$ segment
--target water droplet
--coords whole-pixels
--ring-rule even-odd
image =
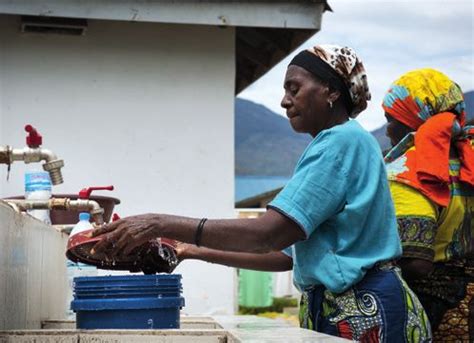
[[[151,327],[149,328],[153,328],[153,323],[154,325],[153,319],[148,319],[147,324]]]
[[[161,244],[161,240],[158,240],[158,253],[161,258],[165,259],[164,251],[162,246]]]

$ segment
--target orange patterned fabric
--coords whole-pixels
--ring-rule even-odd
[[[428,120],[425,124],[421,125],[415,135],[414,144],[416,148],[406,152],[405,170],[400,173],[396,176],[396,180],[407,184],[420,191],[431,200],[441,206],[446,207],[449,203],[450,198],[449,179],[449,158],[452,127],[456,116],[452,113],[446,112],[437,115]],[[461,149],[464,149],[468,156],[462,156],[461,160],[464,167],[464,177],[467,173],[468,179],[464,178],[460,174],[460,180],[468,183],[474,186],[474,178],[470,177],[468,173],[470,168],[474,167],[474,159],[473,150],[469,144],[469,149],[465,148],[464,144],[457,142]]]
[[[388,155],[387,162],[394,162],[397,158],[400,165],[399,172],[393,179],[409,185],[418,190],[438,205],[445,207],[449,204],[450,199],[449,180],[449,159],[451,146],[454,145],[461,160],[460,181],[474,186],[474,149],[472,143],[474,130],[464,127],[465,121],[465,107],[461,89],[442,73],[431,69],[422,69],[405,74],[391,86],[384,99],[383,106],[386,113],[416,131],[412,146],[408,145],[403,141],[392,150]],[[414,145],[416,149],[406,150]],[[403,149],[399,148],[403,142]]]

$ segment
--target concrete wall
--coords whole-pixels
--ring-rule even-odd
[[[25,146],[23,126],[30,122],[44,135],[43,146],[52,150],[65,161],[64,176],[65,183],[52,189],[55,194],[77,192],[84,186],[114,184],[117,190],[111,194],[121,199],[122,203],[116,210],[122,216],[150,212],[161,212],[200,217],[233,217],[234,139],[233,128],[234,76],[234,29],[205,26],[177,25],[104,21],[90,21],[86,36],[73,36],[19,33],[19,17],[0,15],[0,145]],[[184,313],[232,313],[234,300],[232,269],[199,262],[186,262],[175,271],[182,274],[186,305]],[[6,167],[1,168],[0,194],[4,196],[23,194],[24,165],[16,162],[12,167],[10,181],[6,182]]]
[[[66,261],[63,250],[67,240],[67,236],[31,217],[16,213],[9,207],[0,201],[0,330],[23,329],[40,329],[42,320],[50,318],[61,318],[65,313],[67,279],[66,274]]]

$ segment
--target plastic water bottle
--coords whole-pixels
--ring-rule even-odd
[[[51,191],[52,187],[50,177],[48,172],[44,171],[27,171],[25,174],[25,200],[49,200],[51,197]],[[47,224],[51,224],[50,214],[49,210],[45,209],[46,210],[28,210],[27,212],[32,216],[46,223]]]
[[[70,304],[73,299],[73,280],[75,277],[88,276],[97,276],[97,269],[95,266],[89,265],[83,263],[67,260],[67,273],[69,286],[68,293],[68,304]],[[86,212],[81,212],[79,215],[79,221],[73,228],[70,234],[71,237],[76,234],[84,231],[92,229],[92,224],[89,222],[90,218],[90,214]],[[68,307],[66,315],[68,319],[74,319],[75,315],[73,311]]]
[[[70,234],[70,236],[74,236],[75,234],[88,230],[92,229],[92,226],[90,222],[90,214],[87,212],[81,212],[79,215],[79,221],[73,228]]]

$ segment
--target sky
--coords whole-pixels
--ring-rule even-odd
[[[283,92],[283,81],[286,68],[290,60],[298,51],[320,44],[330,44],[345,45],[353,48],[363,62],[367,73],[372,99],[368,107],[357,119],[367,130],[373,130],[386,123],[380,104],[389,85],[405,72],[415,69],[428,67],[440,70],[460,85],[464,92],[474,90],[474,39],[473,35],[474,7],[474,0],[327,0],[334,12],[324,12],[322,20],[321,30],[317,33],[257,81],[237,96],[262,104],[278,114],[285,115],[280,103]]]

